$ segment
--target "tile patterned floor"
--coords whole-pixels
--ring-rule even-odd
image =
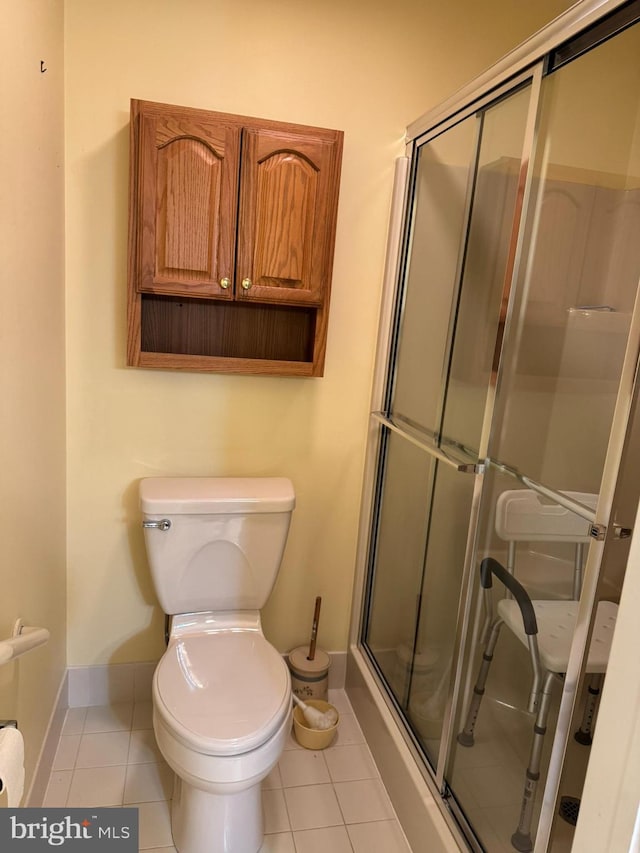
[[[341,718],[336,740],[328,749],[316,752],[302,749],[291,735],[279,764],[263,783],[263,802],[266,835],[260,853],[319,853],[330,850],[334,853],[411,853],[355,716],[344,691],[330,691],[329,700],[338,708]],[[174,849],[170,829],[169,805],[174,776],[158,752],[151,725],[151,707],[149,703],[140,703],[68,709],[43,805],[76,807],[129,805],[139,808],[140,849],[152,853],[171,853]]]

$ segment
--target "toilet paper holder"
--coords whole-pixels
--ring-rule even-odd
[[[25,626],[22,619],[18,618],[14,624],[13,632],[11,637],[0,642],[0,664],[7,663],[27,652],[47,642],[50,636],[48,629],[36,627]]]
[[[0,729],[5,728],[18,728],[17,720],[13,719],[0,719]]]

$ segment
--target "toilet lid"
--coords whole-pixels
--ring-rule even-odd
[[[154,678],[156,709],[179,738],[198,751],[215,755],[238,754],[256,748],[271,736],[283,720],[290,708],[290,675],[283,659],[258,631],[224,631],[181,638],[171,645],[159,663]]]

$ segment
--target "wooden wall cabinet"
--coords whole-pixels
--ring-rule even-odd
[[[296,376],[321,376],[324,365],[343,137],[342,132],[136,100],[132,100],[129,232],[128,364],[132,366]]]

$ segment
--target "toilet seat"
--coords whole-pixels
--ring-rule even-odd
[[[291,702],[290,676],[284,660],[258,630],[225,630],[179,637],[171,644],[158,665],[154,677],[155,710],[177,739],[189,748],[201,753],[218,756],[236,755],[256,749],[277,731],[290,710]]]

